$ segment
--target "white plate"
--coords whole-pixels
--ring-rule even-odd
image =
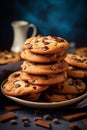
[[[77,97],[66,101],[58,102],[46,103],[48,102],[36,102],[24,100],[16,97],[6,95],[3,91],[3,85],[6,81],[6,80],[2,83],[1,88],[1,90],[4,95],[8,98],[22,105],[29,106],[27,107],[41,108],[56,108],[65,106],[73,104],[82,100],[87,97],[87,92],[86,92],[83,94]]]

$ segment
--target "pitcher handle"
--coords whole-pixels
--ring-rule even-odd
[[[37,32],[37,29],[35,25],[33,24],[29,24],[29,28],[32,28],[33,30],[31,37],[36,36]]]

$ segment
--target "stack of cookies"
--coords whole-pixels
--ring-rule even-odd
[[[48,94],[48,90],[50,93],[52,90],[52,86],[56,85],[57,84],[66,80],[67,79],[67,75],[66,70],[68,69],[68,65],[66,61],[64,60],[67,54],[66,55],[66,50],[69,46],[69,43],[65,40],[64,39],[59,37],[46,36],[42,36],[38,35],[40,36],[30,38],[26,40],[26,41],[23,47],[21,54],[21,58],[25,60],[21,66],[22,70],[22,77],[21,75],[22,80],[27,80],[33,85],[39,85],[43,87],[48,86],[49,89],[44,90],[46,91],[41,92],[42,97],[47,101],[48,99],[44,97],[48,97],[45,95]],[[53,101],[55,101],[54,99]],[[57,101],[59,101],[58,99]],[[53,88],[54,90],[54,87]]]
[[[37,101],[39,100],[47,102],[56,102],[68,100],[73,98],[77,96],[76,95],[83,93],[86,88],[86,86],[81,80],[68,78],[67,76],[68,64],[66,60],[65,59],[67,55],[66,53],[66,49],[69,48],[69,43],[64,39],[59,37],[45,36],[41,36],[39,35],[35,37],[32,37],[26,40],[23,46],[23,48],[21,52],[21,58],[25,60],[23,62],[21,65],[21,70],[13,73],[9,76],[7,81],[3,86],[3,90],[5,94],[22,98],[23,99],[31,101]],[[75,88],[78,87],[78,90]]]

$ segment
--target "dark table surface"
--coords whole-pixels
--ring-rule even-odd
[[[56,108],[50,108],[52,109],[48,108],[49,109],[45,108],[46,109],[40,108],[34,108],[25,106],[21,106],[21,109],[20,110],[16,110],[12,112],[16,113],[17,117],[16,122],[17,120],[17,124],[16,125],[12,125],[9,120],[5,122],[1,123],[0,124],[0,130],[19,130],[17,129],[26,130],[24,129],[28,130],[27,129],[33,130],[37,129],[35,130],[45,130],[48,128],[45,128],[38,126],[35,125],[34,117],[38,116],[43,117],[48,114],[52,117],[52,120],[50,120],[51,126],[51,130],[70,130],[69,124],[72,122],[74,122],[78,123],[78,125],[80,129],[81,130],[86,130],[87,128],[87,126],[84,125],[82,121],[83,117],[82,119],[78,119],[73,121],[68,121],[64,120],[61,116],[65,114],[72,113],[73,111],[73,113],[82,111],[86,111],[87,113],[87,107],[81,108],[64,107]],[[12,101],[4,96],[5,95],[0,94],[0,115],[6,112],[7,111],[3,108],[6,106],[11,105],[16,105],[14,104],[19,105],[13,101]],[[21,122],[21,117],[24,117],[22,116],[27,116],[29,118],[30,122],[30,126],[26,127],[24,127],[22,120]],[[53,119],[54,119],[57,118],[59,122],[58,124],[54,124]],[[87,117],[86,118],[87,120]]]

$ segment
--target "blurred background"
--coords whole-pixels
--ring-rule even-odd
[[[59,36],[64,38],[70,42],[75,42],[77,48],[78,47],[83,46],[87,46],[87,0],[3,0],[0,4],[0,48],[1,50],[8,49],[11,47],[13,40],[13,31],[11,26],[11,22],[18,20],[25,20],[36,25],[38,32],[37,30],[37,35],[39,34],[46,35]],[[27,35],[28,38],[31,35],[32,29]]]

